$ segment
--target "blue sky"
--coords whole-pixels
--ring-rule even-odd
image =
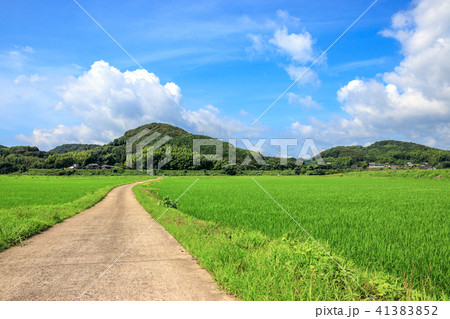
[[[72,1],[3,1],[0,16],[0,112],[0,145],[34,144],[45,150],[67,142],[104,143],[139,125],[154,121],[168,122],[191,131],[225,139],[229,137],[281,137],[314,138],[321,149],[336,145],[365,144],[382,139],[401,139],[443,148],[450,147],[450,93],[445,72],[449,66],[441,57],[448,56],[450,34],[448,5],[443,0],[403,1],[379,0],[274,107],[253,126],[250,125],[293,81],[302,69],[310,65],[373,1],[195,1],[83,1],[78,1],[172,96],[188,113],[182,112],[149,78],[136,71],[137,65]],[[433,70],[424,70],[423,56],[428,58]],[[195,118],[201,126],[193,124],[191,118]],[[414,46],[423,40],[427,45]]]

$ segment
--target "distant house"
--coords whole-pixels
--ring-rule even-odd
[[[78,164],[74,164],[71,166],[67,167],[67,169],[75,169],[79,168],[79,165]]]
[[[368,168],[371,169],[378,169],[385,168],[385,165],[378,164],[374,162],[370,162]]]
[[[97,163],[94,163],[86,165],[86,169],[100,169],[100,165],[96,164]]]
[[[396,165],[392,165],[390,166],[391,170],[397,170],[400,168]]]
[[[413,167],[415,165],[410,162],[406,162],[408,163],[406,165],[410,167]]]

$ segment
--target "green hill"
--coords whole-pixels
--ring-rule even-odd
[[[342,146],[334,147],[320,153],[325,161],[333,159],[344,158],[351,158],[351,164],[356,164],[364,162],[367,163],[373,162],[383,164],[392,164],[403,165],[408,162],[415,163],[421,163],[426,162],[433,166],[442,163],[450,162],[450,151],[447,151],[429,147],[419,144],[408,142],[388,140],[376,142],[367,147],[359,146]]]
[[[202,160],[200,167],[193,165],[193,141],[196,139],[205,139],[218,140],[208,136],[193,134],[186,131],[178,127],[167,124],[159,123],[151,123],[128,131],[121,137],[116,139],[112,142],[93,151],[93,155],[99,155],[96,157],[104,157],[115,151],[115,161],[120,159],[120,163],[124,163],[126,156],[125,149],[126,141],[140,132],[145,129],[150,130],[147,134],[134,142],[134,146],[150,135],[156,132],[162,134],[152,144],[164,136],[168,136],[172,138],[160,148],[156,150],[154,154],[156,163],[164,158],[167,147],[171,147],[172,160],[163,168],[180,170],[193,169],[220,169],[227,165],[227,160],[230,146],[228,142],[222,142],[224,159],[221,161],[214,162]],[[236,148],[236,154],[237,162],[242,162],[251,152],[240,148]],[[201,151],[202,154],[215,154],[215,146],[202,146]],[[249,166],[254,168],[256,163],[253,163]],[[144,147],[144,157],[146,151]]]
[[[58,146],[48,152],[52,153],[61,154],[69,152],[74,152],[92,149],[99,147],[100,147],[100,145],[94,144],[65,144]]]

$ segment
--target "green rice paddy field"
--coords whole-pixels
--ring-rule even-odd
[[[10,175],[8,176],[0,176],[0,251],[5,249],[14,244],[20,243],[27,238],[71,216],[88,208],[102,199],[113,187],[138,181],[150,179],[152,177],[144,176],[79,176],[63,177],[41,176],[26,176]]]
[[[383,177],[305,177],[224,177],[200,178],[177,203],[177,210],[171,209],[160,219],[160,223],[167,229],[187,248],[227,291],[245,300],[357,300],[364,299],[405,300],[447,300],[450,293],[449,270],[450,252],[449,222],[450,202],[450,180]],[[197,178],[167,178],[161,181],[135,187],[136,197],[155,219],[165,212],[165,207],[154,205],[167,195],[173,202]],[[343,272],[261,188],[265,190],[346,269],[353,279]]]

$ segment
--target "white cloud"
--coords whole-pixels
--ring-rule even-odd
[[[303,85],[308,84],[312,84],[316,86],[320,85],[320,81],[316,72],[304,66],[296,66],[292,64],[286,67],[285,68],[286,72],[288,73],[291,80],[294,81],[298,79],[298,84],[302,84]]]
[[[14,49],[9,51],[3,52],[0,53],[0,67],[6,68],[12,70],[21,70],[26,62],[30,59],[30,54],[35,53],[34,49],[28,46],[24,47],[18,46],[14,46]]]
[[[296,105],[300,105],[305,108],[308,109],[321,109],[322,107],[319,103],[313,100],[311,96],[307,95],[304,97],[302,97],[294,93],[291,92],[287,94],[289,104]]]
[[[291,129],[295,131],[293,132],[297,132],[301,134],[301,135],[305,137],[309,137],[309,135],[313,133],[314,130],[312,126],[310,125],[303,125],[298,122],[294,122],[291,126]]]
[[[264,53],[266,51],[267,47],[266,43],[262,35],[258,34],[252,34],[252,33],[247,35],[251,42],[251,46],[246,48],[245,51],[251,55],[256,55]]]
[[[83,143],[104,144],[101,136],[96,140],[92,137],[96,135],[93,129],[82,124],[79,126],[68,127],[64,125],[59,125],[55,128],[51,129],[41,129],[37,128],[33,130],[31,136],[19,135],[17,138],[32,145],[37,145],[43,149],[50,149],[59,144],[74,143]]]
[[[210,105],[205,105],[204,108],[212,112],[213,113],[219,114],[218,113],[220,112],[218,108],[214,107],[215,106],[208,104]]]
[[[189,113],[200,125],[196,128],[197,132],[203,134],[218,138],[224,139],[238,136],[239,137],[257,137],[263,129],[259,127],[251,127],[242,123],[241,121],[221,115],[220,111],[216,108],[205,107],[195,111],[189,111]]]
[[[450,65],[448,58],[450,54],[450,2],[446,0],[423,0],[416,3],[416,7],[408,11],[398,13],[393,17],[391,28],[382,32],[383,35],[395,38],[400,42],[404,58],[394,71],[386,73],[382,76],[382,82],[374,79],[356,79],[351,81],[337,92],[337,97],[347,115],[343,117],[336,117],[328,123],[315,122],[315,131],[318,138],[333,143],[348,143],[354,140],[377,139],[397,137],[446,148],[450,148]]]
[[[289,34],[286,27],[284,27],[275,31],[274,36],[269,42],[277,47],[281,53],[287,54],[292,60],[299,63],[304,64],[308,62],[312,62],[314,59],[313,45],[315,41],[313,39],[310,33],[306,31],[297,34],[293,33]]]
[[[244,125],[239,121],[222,117],[219,110],[211,105],[207,105],[195,111],[189,110],[185,112],[172,100],[182,103],[181,89],[174,83],[162,84],[157,76],[144,70],[127,71],[123,72],[103,61],[96,61],[89,70],[79,77],[73,79],[61,89],[61,101],[55,105],[55,111],[68,113],[79,120],[80,125],[70,126],[61,125],[52,129],[46,129],[36,128],[30,136],[19,135],[17,138],[30,144],[47,149],[63,143],[106,143],[121,135],[127,130],[153,122],[161,122],[179,126],[191,131],[196,131],[216,137],[226,137],[238,133],[248,132],[257,130]],[[159,83],[172,98],[171,100],[155,83]],[[199,123],[199,127],[193,122],[192,117]]]
[[[307,30],[303,28],[302,32],[296,33],[295,32],[289,33],[288,27],[297,28],[300,23],[300,19],[291,15],[285,10],[276,10],[277,20],[270,20],[270,24],[273,29],[273,34],[257,34],[251,33],[246,36],[250,39],[251,45],[245,49],[250,57],[264,54],[266,59],[276,53],[285,57],[288,63],[281,63],[282,67],[285,69],[292,81],[297,80],[310,63],[316,59],[316,52],[314,45],[316,41],[313,37]],[[301,86],[308,83],[321,84],[315,71],[308,70],[297,83]],[[322,63],[326,59],[325,55],[318,63]]]
[[[33,48],[29,46],[24,46],[26,47],[17,47],[20,49],[25,52],[30,53],[34,53],[36,52]]]
[[[23,75],[18,76],[14,81],[14,84],[19,84],[29,82],[29,83],[33,83],[46,80],[46,78],[41,76],[37,74],[33,74],[29,76]]]
[[[383,64],[387,61],[387,57],[379,57],[381,58],[376,58],[358,61],[354,61],[348,62],[332,67],[331,70],[335,72],[343,72],[351,70],[364,68],[382,65]]]
[[[67,111],[78,118],[89,127],[95,127],[98,132],[113,131],[118,135],[126,130],[137,126],[143,123],[149,123],[157,120],[176,124],[183,121],[179,108],[161,89],[156,83],[160,84],[174,100],[180,102],[182,97],[180,88],[174,83],[161,84],[159,79],[155,74],[142,70],[128,71],[122,72],[103,61],[98,61],[92,64],[91,69],[65,86],[61,95],[62,99],[58,109]]]
[[[289,76],[292,81],[298,80],[297,84],[302,85],[309,84],[320,85],[320,81],[316,72],[307,68],[307,65],[315,60],[314,45],[315,41],[310,33],[305,30],[300,33],[289,33],[285,26],[276,30],[273,37],[268,41],[276,47],[279,52],[289,57],[290,61],[290,64],[284,67]],[[289,15],[287,11],[278,11],[278,15],[292,20],[294,18]]]
[[[242,109],[239,111],[239,115],[242,116],[246,116],[246,117],[251,115],[252,114]]]
[[[291,15],[290,14],[287,10],[282,10],[280,9],[276,11],[277,17],[281,19],[284,23],[291,23],[294,25],[298,25],[300,21],[300,19]]]

